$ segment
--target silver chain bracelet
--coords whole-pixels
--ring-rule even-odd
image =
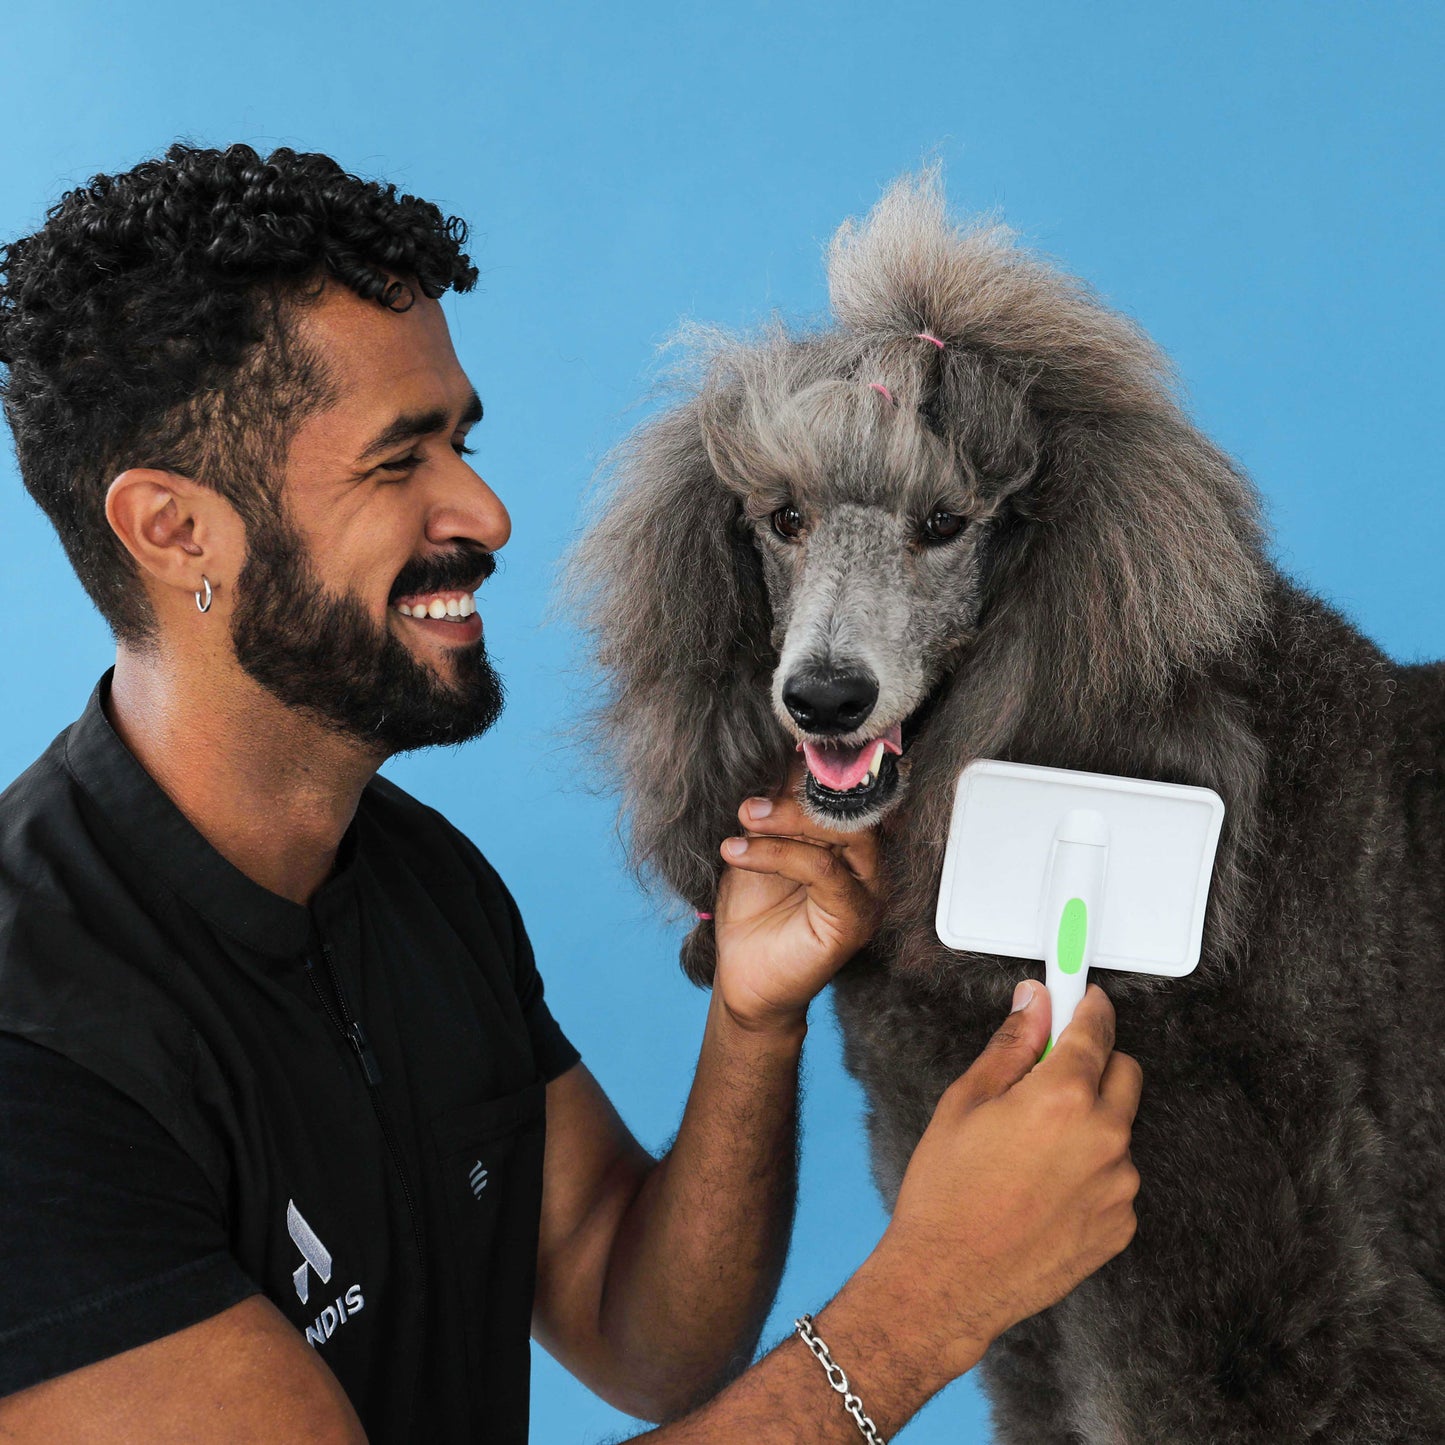
[[[872,1445],[887,1445],[884,1436],[880,1434],[871,1418],[864,1412],[860,1398],[851,1392],[847,1376],[839,1365],[833,1360],[826,1344],[814,1331],[812,1316],[806,1314],[795,1321],[795,1332],[825,1370],[829,1386],[843,1397],[843,1404],[865,1439]]]

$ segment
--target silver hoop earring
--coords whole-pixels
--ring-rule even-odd
[[[204,573],[202,578],[203,588],[195,593],[195,599],[198,610],[202,613],[208,612],[211,606],[213,598],[212,587]]]

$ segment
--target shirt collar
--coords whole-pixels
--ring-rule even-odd
[[[312,933],[311,910],[260,886],[219,854],[192,824],[118,737],[104,710],[113,671],[109,669],[100,679],[79,719],[68,729],[65,747],[66,766],[79,785],[90,795],[120,839],[142,859],[165,885],[221,931],[249,949],[274,958],[296,958],[305,951]],[[350,882],[356,855],[356,829],[354,821],[341,842],[335,871],[313,899],[313,907]]]

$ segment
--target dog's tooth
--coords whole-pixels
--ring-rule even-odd
[[[874,786],[881,770],[882,759],[885,751],[883,739],[878,739],[875,743],[872,750],[872,757],[863,780],[855,786],[857,791],[865,790]]]

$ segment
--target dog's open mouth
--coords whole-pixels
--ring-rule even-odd
[[[799,745],[805,756],[807,769],[804,786],[808,801],[817,809],[842,817],[858,816],[875,808],[889,798],[898,786],[899,777],[896,759],[903,753],[901,726],[896,724],[883,734],[861,744],[839,745],[806,741]]]

